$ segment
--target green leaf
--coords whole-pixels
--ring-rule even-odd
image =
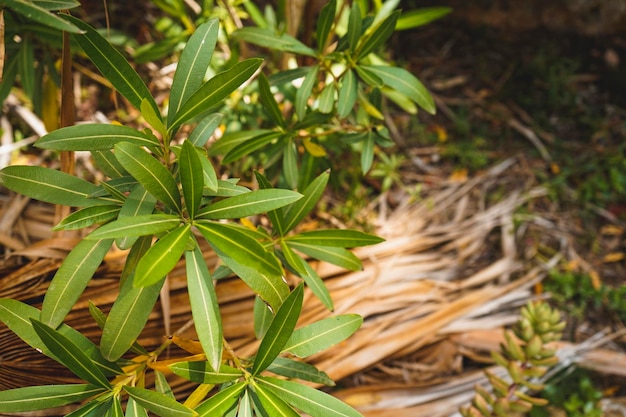
[[[180,217],[175,215],[159,214],[151,214],[149,215],[141,215],[134,217],[123,217],[117,220],[104,225],[95,230],[90,234],[85,237],[85,239],[104,239],[151,235],[159,234],[173,229],[180,225],[181,221]]]
[[[188,224],[177,228],[170,231],[156,242],[146,253],[139,262],[136,269],[134,279],[134,285],[138,287],[143,287],[150,286],[156,283],[169,273],[177,264],[186,248],[191,234],[191,225]]]
[[[169,171],[158,161],[138,146],[128,143],[118,143],[115,147],[115,155],[118,160],[125,168],[149,193],[172,209],[180,213],[181,209],[180,194],[175,180]]]
[[[110,384],[105,376],[102,372],[80,348],[69,339],[51,327],[35,319],[31,319],[33,327],[43,342],[63,365],[75,374],[86,381],[106,389],[110,388]]]
[[[164,280],[156,284],[148,287],[135,288],[130,281],[126,282],[122,288],[123,290],[115,301],[105,324],[101,338],[101,350],[103,355],[107,360],[114,361],[120,358],[133,344],[143,329],[153,308],[158,296]]]
[[[112,402],[111,406],[107,412],[106,417],[124,417],[124,413],[119,396],[114,396],[111,400]]]
[[[329,170],[320,175],[308,185],[302,193],[303,197],[290,206],[284,217],[284,226],[282,236],[297,226],[313,209],[321,197],[329,179]]]
[[[271,85],[278,85],[280,86],[302,77],[304,77],[308,71],[308,67],[297,67],[297,68],[276,72],[269,76],[269,81]]]
[[[193,145],[188,141],[184,141],[181,150],[178,160],[180,180],[182,187],[183,196],[185,201],[185,205],[191,219],[195,218],[197,211],[201,204],[204,185],[203,167],[198,153]]]
[[[186,362],[180,362],[170,365],[169,368],[173,373],[184,378],[194,382],[206,384],[220,384],[233,381],[243,376],[242,371],[226,365],[219,366],[219,371],[215,371],[213,367],[206,361],[190,361]]]
[[[282,173],[287,184],[292,188],[296,188],[298,183],[299,176],[298,163],[298,150],[296,144],[292,138],[289,138],[286,143],[283,152],[283,171]]]
[[[106,413],[110,405],[110,401],[103,400],[101,401],[91,401],[69,413],[64,416],[66,417],[103,417]]]
[[[295,38],[285,33],[277,34],[274,30],[255,27],[244,27],[232,33],[233,38],[271,49],[286,52],[290,52],[314,57],[316,52]]]
[[[98,327],[102,330],[103,329],[107,319],[107,317],[101,309],[99,308],[90,300],[88,308],[90,314],[96,323]],[[131,349],[134,353],[141,355],[150,355],[142,346],[137,343],[134,343]],[[124,373],[120,369],[120,373]]]
[[[221,121],[223,117],[220,113],[214,113],[208,115],[203,118],[193,130],[188,139],[193,145],[199,147],[203,147],[207,142],[218,126]]]
[[[251,192],[251,190],[245,187],[237,185],[234,183],[227,180],[220,180],[218,179],[217,183],[218,185],[217,190],[214,192],[207,188],[203,192],[205,196],[220,197],[230,197],[239,195]]]
[[[147,411],[141,406],[131,397],[129,397],[127,403],[126,412],[125,417],[148,417]]]
[[[334,381],[324,372],[319,370],[315,366],[288,358],[277,357],[267,370],[278,375],[284,376],[288,378],[296,378],[315,383],[331,386],[335,385]]]
[[[253,58],[238,63],[231,68],[216,75],[197,89],[185,102],[175,115],[169,126],[170,132],[181,124],[202,113],[207,111],[216,106],[226,98],[253,75],[263,62],[263,59]]]
[[[362,37],[356,52],[357,55],[356,60],[360,60],[368,55],[382,45],[392,34],[394,32],[396,23],[400,13],[400,11],[396,11],[379,23],[363,37]]]
[[[83,124],[62,128],[54,131],[44,136],[35,143],[35,146],[44,149],[75,151],[90,151],[112,149],[117,142],[129,142],[141,146],[155,147],[160,145],[154,139],[145,135],[144,133],[129,127],[111,124]]]
[[[228,151],[223,159],[222,164],[229,164],[241,158],[250,154],[260,148],[280,137],[284,135],[280,132],[268,132],[248,139],[243,143]]]
[[[273,254],[267,251],[259,242],[240,230],[240,229],[231,225],[208,221],[196,221],[195,225],[211,245],[216,247],[220,251],[240,264],[257,269],[261,273],[273,277],[281,277],[283,273],[280,264]]]
[[[300,384],[275,378],[265,377],[258,377],[256,380],[259,387],[263,386],[288,403],[300,410],[314,417],[362,417],[362,415],[344,402],[328,394],[316,389]]]
[[[89,398],[105,391],[103,388],[88,384],[67,384],[65,385],[50,385],[26,387],[0,391],[0,412],[9,413],[35,411],[48,409],[74,403]]]
[[[248,130],[229,132],[226,133],[214,143],[210,147],[208,150],[208,155],[213,156],[224,155],[248,141],[256,137],[269,133],[273,133],[279,136],[280,134],[267,129],[254,129],[252,130]]]
[[[199,159],[202,167],[203,185],[213,192],[217,192],[218,188],[218,181],[216,173],[214,168],[212,164],[206,156],[205,149],[196,149],[199,156]]]
[[[255,337],[258,339],[262,339],[266,333],[268,328],[271,323],[273,316],[272,311],[268,305],[264,302],[262,298],[257,295],[255,298],[253,310],[254,318],[254,327]]]
[[[96,151],[92,151],[92,156],[97,166],[101,169],[105,176],[112,178],[122,177],[129,174],[117,160],[111,150],[107,149],[108,150]]]
[[[198,217],[206,219],[218,219],[241,218],[277,209],[292,203],[303,197],[302,195],[293,191],[281,189],[261,189],[222,200],[203,209],[198,213]]]
[[[279,209],[272,210],[267,210],[268,216],[273,226],[278,233],[282,236],[284,232],[283,214],[283,210]],[[269,181],[264,175],[257,171],[255,171],[255,176],[259,185],[259,188],[263,190],[272,189],[272,185]]]
[[[330,0],[321,10],[317,21],[316,34],[318,49],[318,53],[323,53],[331,29],[334,21],[336,12],[337,6],[336,0]]]
[[[259,98],[267,113],[272,122],[277,125],[283,128],[286,128],[286,123],[273,94],[272,94],[269,82],[265,74],[261,73],[258,78],[259,94]]]
[[[335,98],[335,94],[336,90],[334,84],[327,84],[324,88],[319,98],[318,105],[318,110],[322,113],[328,114],[332,112],[334,108]]]
[[[92,27],[81,20],[71,16],[64,17],[80,29],[84,31],[83,35],[73,37],[94,64],[99,70],[111,83],[136,109],[140,110],[143,99],[147,99],[150,105],[158,115],[159,110],[149,90],[141,78],[131,66],[126,58]]]
[[[60,325],[81,295],[104,258],[113,242],[110,238],[102,240],[81,240],[69,253],[57,271],[46,292],[43,302],[41,316],[41,321],[54,328]]]
[[[20,14],[41,24],[50,27],[60,30],[72,33],[82,33],[82,31],[77,27],[36,4],[30,2],[17,0],[3,0],[4,5]]]
[[[358,88],[357,80],[353,70],[348,69],[342,78],[338,98],[337,112],[339,118],[344,118],[351,113],[356,101]]]
[[[326,308],[332,311],[334,309],[332,299],[328,290],[319,276],[307,262],[299,256],[287,245],[285,241],[281,241],[280,243],[283,254],[288,265],[290,265],[305,282],[312,291],[316,297],[320,299]]]
[[[32,3],[45,9],[50,11],[55,10],[63,10],[67,9],[68,10],[80,6],[80,2],[73,0],[32,0]]]
[[[136,184],[128,195],[119,213],[118,219],[134,217],[136,221],[138,216],[149,215],[154,211],[156,200],[148,191],[139,184]],[[116,239],[116,245],[121,249],[129,249],[135,242],[138,236],[129,236],[129,233],[125,233]],[[161,232],[151,233],[147,233],[147,235],[157,234],[166,230],[162,230]],[[178,224],[172,224],[172,228],[176,226]]]
[[[360,67],[373,73],[383,80],[384,84],[388,86],[411,99],[421,107],[431,114],[435,113],[436,109],[434,101],[431,95],[421,82],[414,76],[403,68],[379,65],[364,65]]]
[[[105,223],[117,218],[120,211],[120,205],[103,205],[84,208],[72,213],[66,217],[52,229],[56,231],[61,230],[76,230],[88,227],[97,224]]]
[[[231,386],[222,390],[198,406],[195,410],[197,413],[198,417],[207,417],[222,416],[235,404],[241,393],[248,384],[245,382],[239,382]]]
[[[360,65],[355,67],[356,70],[360,78],[366,83],[371,86],[375,88],[383,88],[384,84],[383,80],[376,74],[371,71],[365,66]]]
[[[254,415],[252,404],[252,401],[249,394],[248,390],[246,390],[240,400],[239,403],[236,417],[253,417]]]
[[[348,44],[349,47],[352,52],[355,52],[358,45],[359,40],[361,39],[363,22],[362,16],[362,12],[358,2],[354,2],[350,11],[347,34]]]
[[[338,229],[326,229],[322,230],[317,230],[302,232],[296,235],[290,236],[285,239],[295,242],[313,245],[338,247],[349,248],[360,246],[364,246],[376,244],[384,241],[384,239],[374,235],[354,230]]]
[[[141,103],[140,110],[142,116],[147,123],[158,132],[165,138],[167,137],[167,130],[163,122],[161,114],[152,107],[151,103],[148,99],[144,98]]]
[[[364,175],[369,171],[373,163],[374,157],[374,133],[370,130],[362,143],[361,158],[361,168]]]
[[[302,85],[298,89],[296,93],[295,104],[295,108],[298,119],[301,120],[305,117],[307,107],[307,103],[312,94],[313,87],[317,82],[317,76],[319,68],[318,66],[314,66],[309,69],[302,82]]]
[[[27,96],[34,97],[36,78],[35,72],[34,57],[33,42],[31,36],[26,35],[22,39],[20,47],[19,60],[20,67],[19,68],[21,85]]]
[[[305,254],[313,258],[333,264],[350,270],[357,271],[362,269],[361,261],[350,251],[340,247],[336,247],[322,246],[306,244],[301,242],[287,241],[288,246]]]
[[[446,15],[452,12],[452,8],[448,7],[424,7],[426,8],[421,8],[410,10],[401,14],[396,24],[396,30],[404,30],[411,29],[425,25]]]
[[[219,19],[212,19],[198,26],[192,36],[187,40],[186,45],[180,57],[176,71],[174,76],[170,95],[168,115],[168,125],[172,125],[172,123],[176,114],[187,100],[198,90],[203,83],[214,50],[218,35],[219,23]]]
[[[150,411],[158,415],[166,417],[192,417],[196,415],[194,411],[163,394],[153,391],[141,388],[128,386],[124,386],[124,390],[140,405]]]
[[[260,401],[262,407],[269,417],[299,417],[300,415],[290,406],[285,402],[269,388],[263,385],[259,385],[254,383],[255,393]]]
[[[257,375],[269,366],[282,350],[285,344],[293,332],[301,311],[303,299],[303,285],[298,285],[287,298],[274,317],[259,347],[254,362],[252,370],[252,375]]]
[[[86,181],[66,173],[44,167],[32,166],[16,166],[4,167],[0,172],[0,184],[9,189],[37,200],[59,205],[81,207],[106,204],[100,200],[87,198],[93,193],[98,191],[98,187]]]
[[[219,307],[212,279],[201,251],[197,246],[194,251],[189,251],[185,252],[188,290],[194,324],[201,345],[209,362],[213,369],[218,369],[222,359],[223,339],[221,319]]]
[[[355,331],[359,329],[363,321],[362,317],[355,314],[345,314],[326,318],[295,330],[284,346],[283,351],[287,351],[299,357],[304,358],[313,355],[341,342],[351,336]]]

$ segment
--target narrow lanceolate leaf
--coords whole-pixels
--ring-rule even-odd
[[[317,82],[317,76],[319,68],[318,66],[314,66],[309,69],[300,87],[296,92],[295,109],[299,120],[303,120],[306,114],[307,104],[312,92],[314,86]]]
[[[80,348],[69,339],[54,329],[47,325],[34,319],[31,319],[34,329],[44,343],[55,355],[62,364],[75,374],[86,381],[98,386],[105,388],[110,388],[110,384],[105,376],[102,372]]]
[[[0,391],[0,412],[5,413],[36,411],[71,404],[104,392],[104,388],[88,384],[67,384],[65,385],[50,385],[27,387]]]
[[[197,415],[194,411],[163,394],[153,391],[136,387],[124,386],[124,390],[140,405],[146,409],[160,416],[169,417],[192,417]]]
[[[233,406],[239,398],[240,394],[248,384],[244,382],[240,382],[222,390],[198,406],[195,410],[198,416],[199,417],[206,417],[221,416]]]
[[[118,238],[130,236],[135,236],[156,235],[175,228],[180,225],[181,221],[180,217],[174,215],[160,214],[150,214],[148,215],[139,215],[135,217],[122,217],[117,220],[104,225],[94,231],[86,237],[86,239],[97,240],[101,239]]]
[[[331,113],[334,107],[335,99],[335,94],[336,90],[334,84],[328,84],[323,90],[319,98],[318,106],[318,110],[322,113]]]
[[[76,41],[100,71],[111,83],[136,109],[140,110],[142,100],[147,99],[154,110],[158,115],[159,110],[151,95],[149,90],[141,78],[131,66],[126,58],[92,27],[81,20],[70,16],[64,17],[80,29],[86,33],[79,36],[73,36]]]
[[[284,128],[287,125],[277,103],[273,94],[272,94],[269,82],[266,76],[262,72],[258,78],[259,92],[259,96],[260,100],[272,122],[277,125]]]
[[[341,79],[341,85],[339,91],[337,107],[337,111],[339,118],[344,118],[351,113],[357,98],[358,85],[356,77],[353,70],[349,69]]]
[[[332,311],[334,308],[331,296],[328,290],[319,276],[311,266],[303,259],[299,256],[287,245],[285,241],[281,241],[281,248],[286,261],[297,273],[305,282],[315,295],[325,306],[327,308]]]
[[[255,129],[251,130],[237,131],[225,134],[209,147],[208,154],[212,156],[224,155],[248,141],[259,136],[269,133],[276,133],[267,129]]]
[[[216,219],[239,218],[245,217],[277,209],[290,204],[303,197],[302,195],[294,191],[279,189],[263,189],[222,200],[203,209],[198,213],[198,217],[206,219]]]
[[[175,115],[173,119],[168,127],[171,131],[183,123],[200,114],[209,110],[219,104],[253,75],[264,60],[253,58],[238,63],[231,68],[216,75],[197,89],[193,93],[182,106]]]
[[[76,409],[70,413],[66,414],[65,417],[83,417],[104,416],[108,410],[110,405],[110,397],[109,400],[95,401],[91,401]]]
[[[361,159],[361,169],[364,175],[369,171],[373,163],[374,157],[374,135],[372,131],[368,131],[366,136],[362,142]]]
[[[221,319],[218,302],[212,280],[204,258],[200,250],[197,246],[194,251],[189,251],[185,252],[188,290],[194,324],[200,343],[209,363],[213,369],[219,369],[222,357],[223,343],[223,339]]]
[[[260,345],[253,365],[252,374],[257,375],[269,366],[282,350],[285,344],[293,332],[301,311],[303,299],[303,286],[299,284],[292,292],[277,312],[264,337]]]
[[[363,321],[361,316],[354,314],[347,314],[327,318],[313,323],[295,330],[285,345],[283,350],[302,358],[307,357],[322,351],[346,339],[359,329]]]
[[[229,257],[243,265],[251,267],[269,276],[282,276],[282,269],[278,261],[273,254],[267,251],[260,243],[243,232],[236,227],[230,225],[209,221],[197,221],[195,224],[210,244],[218,249]]]
[[[377,65],[363,65],[362,68],[376,75],[383,81],[385,85],[397,91],[412,100],[429,113],[434,114],[436,110],[434,101],[431,95],[421,82],[413,75],[404,69],[396,67]]]
[[[378,24],[367,34],[362,39],[357,49],[357,55],[356,60],[359,60],[365,57],[382,45],[392,34],[395,29],[395,26],[400,13],[400,11],[396,11]]]
[[[148,417],[148,415],[146,409],[138,404],[132,397],[129,397],[127,404],[125,417]]]
[[[27,2],[22,0],[6,0],[2,3],[7,7],[43,25],[51,27],[56,29],[73,33],[81,33],[82,31],[71,23],[69,23],[55,14],[51,13],[44,8],[31,2]]]
[[[138,146],[128,143],[118,143],[115,147],[115,155],[118,160],[132,176],[136,178],[141,185],[156,198],[172,209],[180,213],[181,211],[181,202],[179,190],[175,180],[170,172],[158,161]]]
[[[165,138],[167,137],[167,130],[163,122],[161,114],[153,108],[149,100],[144,98],[141,103],[140,110],[142,116],[147,123],[158,132]]]
[[[300,384],[294,382],[267,377],[258,377],[256,380],[259,387],[264,387],[298,409],[314,417],[362,417],[362,415],[344,402],[328,394],[316,389]]]
[[[376,244],[384,241],[384,239],[374,235],[354,230],[332,229],[326,230],[317,230],[304,232],[285,238],[290,241],[303,243],[313,245],[327,246],[348,248],[360,246],[364,246]]]
[[[48,325],[55,328],[61,324],[84,290],[112,244],[113,239],[104,239],[102,240],[81,240],[65,259],[52,280],[44,298],[41,315],[41,320]]]
[[[127,217],[136,217],[153,213],[156,203],[156,199],[144,188],[139,183],[134,186],[128,195],[120,211],[118,219],[121,219]],[[136,236],[129,236],[129,234],[125,234],[116,239],[116,245],[121,249],[128,249],[134,244],[138,237]]]
[[[233,35],[236,39],[272,49],[287,52],[311,56],[315,56],[315,51],[310,48],[295,38],[286,34],[287,33],[277,34],[273,29],[265,29],[257,27],[245,27],[233,33]]]
[[[244,142],[228,151],[224,157],[222,164],[228,164],[248,155],[284,135],[280,132],[273,132],[263,133],[257,136],[248,139]]]
[[[373,87],[378,88],[383,88],[384,84],[383,80],[376,74],[369,70],[366,66],[359,65],[355,67],[355,68],[359,76],[364,82]]]
[[[188,40],[179,60],[172,84],[169,103],[168,118],[168,125],[170,125],[178,111],[191,95],[202,85],[207,69],[209,66],[218,35],[219,23],[218,19],[212,19],[197,27],[195,31]]]
[[[348,40],[348,46],[353,53],[356,50],[358,43],[361,38],[363,21],[361,9],[358,2],[354,2],[350,11],[349,19],[348,24],[348,30],[346,35]]]
[[[283,219],[284,217],[283,210],[279,209],[275,209],[273,210],[268,210],[267,214],[270,220],[275,231],[277,231],[281,237],[284,233],[284,224]],[[273,188],[270,182],[264,175],[257,171],[255,171],[255,176],[259,185],[260,189],[264,190]]]
[[[255,383],[254,386],[254,392],[261,404],[260,405],[268,416],[275,417],[299,417],[300,415],[270,388],[269,388],[264,385],[259,385]]]
[[[198,209],[201,203],[204,183],[203,167],[198,153],[193,145],[188,141],[184,141],[182,147],[178,161],[179,165],[179,172],[183,195],[187,211],[191,219],[195,218]]]
[[[253,310],[254,318],[254,327],[255,337],[258,339],[262,339],[270,325],[273,317],[272,311],[264,301],[257,295],[255,299]]]
[[[117,218],[120,211],[120,205],[103,205],[84,208],[72,213],[66,217],[53,228],[53,230],[76,230],[88,227],[97,224],[105,223]]]
[[[114,361],[120,358],[133,344],[143,329],[153,308],[158,296],[164,280],[160,282],[148,287],[134,288],[131,282],[126,282],[123,289],[127,288],[116,300],[109,314],[103,330],[100,344],[102,353],[107,360]]]
[[[106,204],[102,200],[87,198],[93,193],[98,192],[98,187],[86,181],[63,172],[43,167],[33,166],[16,166],[4,167],[0,172],[0,185],[34,199],[49,203],[67,206],[80,207],[92,206]]]
[[[161,371],[154,370],[155,378],[155,387],[156,391],[165,395],[175,400],[175,396],[170,386],[164,373],[160,372]]]
[[[325,372],[321,371],[314,366],[307,363],[292,359],[289,358],[277,357],[271,365],[266,369],[270,372],[289,378],[295,378],[311,382],[323,384],[329,386],[335,386],[334,382]]]
[[[336,0],[332,0],[323,7],[321,11],[317,22],[316,33],[317,40],[318,52],[323,53],[331,29],[333,24],[337,7]]]
[[[199,147],[203,147],[207,142],[213,134],[215,130],[219,125],[223,117],[220,113],[213,113],[215,114],[210,114],[204,117],[193,130],[188,139],[193,145]]]
[[[321,197],[329,178],[329,172],[327,171],[320,175],[308,185],[302,193],[304,197],[292,204],[289,208],[285,215],[284,222],[284,228],[281,234],[285,234],[297,226],[313,209]]]
[[[106,417],[124,417],[124,412],[121,404],[120,397],[117,395],[112,398],[112,403],[106,415]]]
[[[151,286],[160,280],[172,270],[180,259],[189,241],[191,234],[191,224],[186,225],[173,229],[155,243],[140,260],[135,271],[134,285],[140,287]]]
[[[139,131],[125,126],[110,124],[83,124],[62,128],[54,131],[44,136],[36,142],[35,146],[45,149],[76,151],[93,151],[98,150],[113,149],[114,145],[119,142],[129,142],[141,146],[146,146],[150,147],[159,146],[159,143],[152,138]]]
[[[192,362],[179,362],[169,366],[170,370],[177,375],[194,382],[206,384],[221,384],[235,380],[244,375],[241,370],[225,365],[221,365],[216,372],[207,361],[194,361]]]
[[[286,182],[290,188],[296,188],[299,180],[298,157],[298,148],[293,138],[289,137],[284,147],[283,152],[283,170],[282,174]]]
[[[238,408],[236,417],[254,417],[253,405],[250,396],[249,391],[246,390],[240,400],[239,404],[239,408]]]
[[[90,299],[88,308],[90,314],[96,323],[97,326],[102,330],[106,322],[107,317]],[[132,347],[131,346],[131,351],[140,355],[149,355],[146,349],[137,343],[134,343]],[[122,371],[118,372],[122,374]]]
[[[287,241],[288,246],[295,250],[299,251],[313,258],[333,264],[350,270],[357,271],[362,269],[362,265],[360,259],[350,251],[340,247],[321,246],[302,243],[303,242]]]
[[[453,9],[449,7],[426,7],[407,11],[400,16],[396,25],[396,30],[403,30],[410,29],[425,25],[450,13]]]
[[[104,175],[114,179],[128,175],[127,171],[123,167],[115,157],[111,150],[107,149],[108,150],[94,151],[91,152],[93,158],[96,164],[104,174]]]

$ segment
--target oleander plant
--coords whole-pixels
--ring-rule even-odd
[[[105,179],[94,183],[75,175],[41,166],[8,166],[0,171],[0,185],[31,198],[74,209],[53,230],[83,230],[79,243],[71,250],[52,279],[40,309],[13,299],[0,299],[0,320],[27,344],[65,366],[85,383],[23,387],[0,392],[0,412],[27,412],[77,404],[70,416],[194,416],[360,416],[353,408],[311,385],[333,385],[327,374],[302,360],[346,339],[360,327],[363,318],[353,314],[338,315],[298,328],[305,285],[331,311],[334,305],[325,284],[306,259],[313,258],[351,270],[361,269],[360,260],[348,249],[382,242],[381,237],[355,230],[337,229],[299,230],[298,225],[313,211],[329,180],[333,149],[343,146],[361,154],[361,170],[367,173],[380,146],[390,143],[382,112],[387,98],[414,113],[418,105],[433,113],[435,107],[429,93],[413,75],[377,54],[404,17],[403,27],[426,23],[430,19],[394,11],[398,1],[382,3],[330,1],[322,8],[316,29],[315,46],[307,46],[257,14],[258,26],[241,28],[225,35],[218,18],[203,18],[199,25],[186,18],[190,34],[185,38],[165,108],[160,108],[147,86],[131,64],[101,33],[79,18],[52,12],[77,6],[72,0],[55,2],[8,0],[0,2],[3,12],[72,32],[72,41],[126,101],[142,115],[143,129],[115,123],[74,125],[57,129],[37,140],[36,148],[62,152],[87,151]],[[174,336],[152,351],[137,343],[167,277],[182,258],[185,262],[190,305],[198,340],[183,344],[190,356],[170,361],[162,355],[175,340]],[[254,327],[261,344],[253,357],[238,357],[225,340],[213,280],[235,275],[255,292]],[[98,345],[63,322],[113,245],[128,252],[116,300],[107,314],[91,303],[90,313],[102,332]],[[261,58],[214,59],[219,42],[246,42],[309,58],[312,63],[284,70]],[[217,172],[242,159],[253,160],[253,189]],[[232,126],[243,104],[257,106],[258,116],[208,144],[217,128]],[[196,387],[185,399],[175,399],[167,384],[166,371],[196,383]],[[202,250],[212,250],[220,258],[219,268],[210,272]],[[184,1],[161,2],[184,8]],[[299,280],[287,283],[287,271]],[[252,222],[261,215],[268,221]]]

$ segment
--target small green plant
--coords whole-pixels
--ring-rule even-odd
[[[565,375],[558,375],[550,380],[540,395],[549,402],[549,407],[563,409],[568,417],[598,417],[602,416],[602,410],[598,403],[603,396],[603,393],[595,387],[591,377],[587,371],[580,369],[575,369],[574,371]],[[530,414],[531,417],[547,417],[552,415],[547,407],[534,407]]]
[[[527,304],[521,311],[521,318],[512,330],[505,330],[505,340],[501,345],[501,350],[492,352],[492,357],[496,363],[506,369],[508,376],[507,380],[491,372],[486,372],[492,391],[480,386],[476,386],[476,393],[471,405],[461,409],[461,414],[465,417],[507,417],[527,415],[535,406],[542,406],[547,404],[547,400],[533,394],[542,390],[546,387],[538,379],[545,375],[548,369],[558,363],[556,349],[545,345],[561,339],[561,333],[565,325],[561,320],[559,312],[553,309],[545,302]]]
[[[358,412],[326,393],[292,381],[268,376],[266,371],[292,379],[332,385],[328,375],[295,358],[305,358],[345,339],[360,327],[361,317],[351,314],[339,315],[296,329],[302,306],[304,283],[332,311],[333,304],[325,285],[301,254],[357,271],[362,264],[347,248],[378,243],[383,239],[355,230],[317,230],[298,233],[293,230],[315,206],[328,182],[328,171],[317,176],[299,192],[273,188],[267,178],[257,171],[258,191],[241,186],[235,178],[219,179],[204,147],[221,116],[210,112],[259,70],[262,59],[248,59],[235,64],[207,81],[203,80],[218,36],[218,22],[213,19],[199,26],[184,48],[173,82],[167,115],[163,117],[147,87],[122,55],[88,24],[68,15],[65,19],[85,33],[73,38],[113,86],[139,111],[150,127],[140,130],[116,124],[92,124],[67,127],[44,136],[37,144],[40,148],[62,151],[89,151],[108,179],[98,185],[50,168],[31,166],[9,166],[0,171],[0,185],[42,201],[79,208],[54,227],[58,230],[94,229],[68,255],[51,282],[40,310],[13,299],[0,299],[0,320],[29,345],[64,365],[86,383],[28,387],[0,392],[0,412],[25,412],[83,401],[73,415],[100,414],[120,416],[125,401],[127,415],[195,416],[242,415],[291,416],[303,412],[313,416],[360,416]],[[199,340],[193,354],[174,363],[159,358],[172,339],[150,353],[136,342],[151,312],[167,275],[183,256],[186,261],[187,282],[192,313]],[[223,339],[220,314],[212,278],[235,273],[258,295],[254,310],[256,334],[261,341],[255,357],[237,357]],[[87,285],[111,245],[130,250],[120,281],[120,293],[107,315],[92,304],[90,311],[102,330],[99,346],[62,322]],[[198,387],[182,404],[171,397],[161,370],[166,370],[197,383]],[[208,245],[223,262],[216,275],[209,272],[201,250]],[[239,219],[267,212],[271,227],[251,226]],[[188,137],[173,140],[182,125],[197,120],[197,124]],[[286,269],[302,279],[292,289],[284,279]],[[152,371],[158,382],[154,391],[145,385],[146,375]]]

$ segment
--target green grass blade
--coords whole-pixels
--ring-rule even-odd
[[[221,319],[218,303],[212,279],[203,256],[199,248],[198,247],[193,251],[189,251],[185,252],[188,289],[193,319],[197,334],[206,356],[209,363],[214,369],[218,369],[221,363],[223,346],[223,339]]]
[[[102,240],[81,240],[67,256],[63,262],[52,280],[43,300],[41,315],[41,321],[54,328],[59,326],[81,295],[113,243],[113,239],[104,239]]]
[[[125,126],[110,124],[83,124],[62,128],[54,131],[44,136],[35,143],[35,146],[44,149],[75,151],[90,151],[112,149],[117,142],[129,142],[141,146],[155,147],[160,145],[153,137],[146,136],[144,133]]]
[[[346,339],[359,329],[363,321],[361,316],[354,314],[347,314],[327,318],[310,324],[301,328],[295,330],[284,346],[283,350],[303,358],[307,357],[322,351]]]
[[[165,276],[176,266],[187,246],[191,233],[191,225],[188,224],[177,228],[170,231],[153,245],[140,260],[135,271],[134,281],[134,285],[140,287],[152,286]]]
[[[179,60],[175,75],[174,76],[170,96],[168,114],[168,125],[171,125],[175,115],[186,101],[191,97],[202,84],[214,50],[218,35],[219,23],[218,19],[212,19],[197,27],[194,33],[188,40]]]
[[[252,374],[257,375],[269,366],[282,350],[285,344],[293,332],[301,311],[303,299],[303,285],[298,285],[292,292],[280,308],[273,319],[259,347],[252,369]]]
[[[0,391],[0,412],[5,413],[36,411],[62,406],[86,399],[106,391],[104,388],[88,384],[67,384],[65,385],[50,385],[26,387]]]
[[[264,60],[253,58],[238,63],[231,68],[216,75],[200,87],[188,98],[175,115],[169,127],[170,132],[183,123],[200,114],[209,110],[219,104],[253,75]]]
[[[156,114],[159,114],[159,110],[149,90],[141,78],[131,66],[126,58],[92,27],[81,20],[70,16],[64,17],[80,29],[84,31],[83,35],[73,37],[76,41],[99,70],[111,83],[137,110],[141,110],[141,104],[143,99],[147,99]]]
[[[110,388],[110,383],[100,369],[91,360],[89,356],[68,338],[49,326],[35,319],[31,319],[33,327],[43,342],[63,365],[75,374],[86,381],[106,389]]]
[[[192,417],[196,415],[194,411],[163,394],[145,389],[136,387],[124,386],[124,390],[140,405],[146,409],[160,416],[169,417]]]

